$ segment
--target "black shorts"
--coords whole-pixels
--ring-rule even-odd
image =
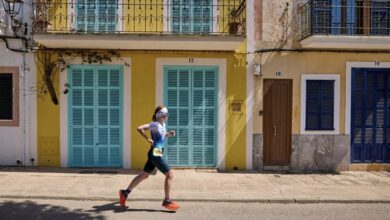
[[[153,155],[153,148],[152,146],[148,153],[148,159],[144,167],[144,171],[148,173],[150,173],[157,167],[158,170],[164,174],[165,174],[172,169],[171,168],[166,160],[162,157]]]

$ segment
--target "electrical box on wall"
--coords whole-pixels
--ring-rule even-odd
[[[230,103],[230,107],[229,107],[231,115],[232,114],[236,114],[240,115],[243,114],[242,106],[243,102],[242,100],[232,100]]]

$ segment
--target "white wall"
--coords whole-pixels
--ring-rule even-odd
[[[19,126],[13,127],[0,126],[0,165],[16,165],[16,161],[19,160],[26,166],[35,165],[37,160],[36,119],[36,94],[35,90],[36,80],[35,62],[33,53],[17,53],[7,50],[4,42],[0,42],[0,67],[19,67]],[[35,161],[33,165],[29,159],[34,158]]]

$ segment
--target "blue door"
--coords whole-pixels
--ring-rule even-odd
[[[370,163],[374,162],[379,163],[390,163],[390,69],[358,68],[352,68],[352,75],[351,124],[351,163]]]
[[[166,154],[169,163],[174,166],[193,167],[216,167],[217,143],[217,116],[218,108],[217,103],[218,81],[217,68],[209,67],[164,67],[165,74],[164,91],[164,102],[169,109],[170,115],[167,126],[168,130],[172,129],[177,131],[177,137],[169,138],[166,148]]]
[[[69,167],[122,167],[122,117],[123,113],[122,94],[123,68],[119,66],[77,65],[70,65],[69,72],[70,92],[68,96],[69,141]]]

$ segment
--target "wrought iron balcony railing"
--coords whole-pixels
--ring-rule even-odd
[[[246,12],[246,0],[35,0],[34,4],[34,15],[33,31],[36,33],[54,32],[69,33],[152,33],[175,34],[232,34],[239,35],[245,34]]]
[[[350,35],[383,36],[390,36],[390,0],[311,0],[301,8],[301,23],[302,39],[303,39],[312,35]]]

